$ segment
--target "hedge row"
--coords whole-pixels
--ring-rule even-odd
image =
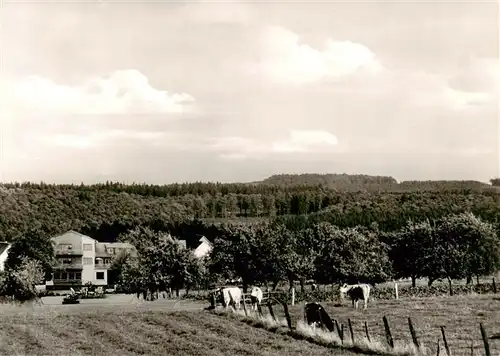
[[[398,294],[400,298],[425,297],[440,297],[450,295],[449,286],[445,284],[438,284],[431,286],[419,286],[415,287],[407,286],[398,286]],[[340,296],[337,288],[334,289],[317,291],[296,292],[295,300],[296,302],[309,301],[339,301]],[[492,293],[496,291],[492,283],[483,283],[485,284],[473,285],[453,285],[452,290],[454,295],[465,295],[473,293],[480,294]],[[395,298],[395,292],[393,287],[384,287],[382,288],[374,288],[371,290],[370,297],[376,299],[386,300]]]

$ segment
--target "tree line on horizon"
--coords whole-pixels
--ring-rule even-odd
[[[44,190],[56,186],[62,189],[78,189],[83,191],[104,190],[145,196],[166,197],[177,197],[187,195],[203,195],[207,194],[214,195],[241,194],[245,195],[256,194],[273,194],[279,191],[290,193],[303,191],[331,189],[346,192],[356,192],[360,191],[373,192],[408,192],[431,191],[471,191],[480,192],[487,191],[500,192],[496,187],[500,187],[500,178],[492,178],[489,185],[483,182],[468,180],[429,180],[423,181],[411,180],[399,182],[394,178],[389,176],[379,176],[344,174],[275,174],[261,181],[242,183],[200,182],[190,182],[167,184],[163,185],[142,183],[133,183],[129,184],[118,182],[107,181],[103,183],[87,184],[65,184],[25,182],[1,183],[0,185],[8,189],[25,188],[34,188]]]

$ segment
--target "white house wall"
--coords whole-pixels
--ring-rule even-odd
[[[212,248],[210,245],[204,242],[201,244],[195,249],[194,254],[197,258],[200,258],[205,256],[210,253],[210,252]]]
[[[102,269],[96,268],[94,271],[94,279],[92,283],[95,285],[107,285],[107,279],[108,281],[107,274],[107,269]],[[104,279],[101,280],[97,279],[97,273],[99,272],[103,272],[104,274]]]
[[[8,251],[9,251],[11,246],[9,245],[0,255],[0,271],[4,271],[5,269],[5,265],[8,255]]]
[[[83,266],[82,271],[82,285],[91,281],[94,285],[95,275],[94,269],[95,259],[95,240],[89,237],[82,235],[80,238],[81,248],[83,252],[82,261]],[[84,245],[91,245],[91,249],[87,251],[84,249]],[[90,259],[92,263],[86,264],[86,257],[90,263]]]

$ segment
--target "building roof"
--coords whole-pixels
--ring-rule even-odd
[[[55,239],[62,236],[70,234],[80,235],[78,236],[89,238],[93,240],[96,240],[91,237],[78,232],[73,230],[69,230],[63,233],[52,237],[51,239]]]
[[[102,245],[108,248],[134,248],[134,246],[132,244],[123,242],[99,242],[95,244],[98,245]]]
[[[95,247],[95,249],[96,255],[105,257],[111,255],[107,252],[107,248],[129,249],[135,254],[135,247],[131,244],[129,243],[117,242],[112,243],[108,242],[96,242]]]
[[[0,255],[10,247],[10,244],[6,242],[0,242]]]
[[[209,245],[210,246],[212,246],[212,243],[204,236],[202,236],[199,240],[200,244],[205,243]]]

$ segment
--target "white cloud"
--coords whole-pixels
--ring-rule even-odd
[[[498,59],[484,58],[478,58],[469,61],[468,65],[462,67],[448,80],[449,86],[446,95],[453,109],[492,103],[498,105],[500,92],[500,63]]]
[[[449,81],[451,86],[468,92],[489,93],[499,93],[500,89],[500,61],[496,58],[476,58],[474,59],[469,59],[465,65],[460,65],[457,69],[455,75],[452,76]]]
[[[37,140],[47,145],[65,147],[69,148],[84,149],[95,148],[100,145],[107,144],[114,141],[121,140],[129,140],[144,141],[149,143],[153,143],[166,138],[166,132],[160,132],[134,131],[116,130],[111,129],[103,132],[97,132],[85,134],[81,133],[76,134],[59,133],[43,136]]]
[[[219,157],[227,159],[241,159],[249,157],[266,157],[270,154],[312,153],[329,152],[334,147],[338,145],[337,137],[327,131],[321,130],[291,130],[288,139],[282,140],[278,140],[270,143],[236,136],[230,137],[213,138],[209,148],[219,152]]]
[[[327,131],[319,130],[294,130],[290,132],[290,137],[288,140],[280,141],[273,143],[272,148],[273,152],[290,152],[288,153],[297,152],[311,152],[329,150],[332,146],[336,146],[338,143],[337,137]]]
[[[449,111],[456,111],[465,110],[491,103],[495,100],[498,101],[498,95],[492,90],[491,86],[482,90],[478,88],[466,87],[454,85],[454,78],[450,79],[445,74],[432,74],[421,71],[394,70],[392,71],[387,71],[383,77],[373,81],[365,81],[356,85],[362,85],[355,91],[359,97],[362,95],[368,95],[379,100],[392,101],[392,104],[398,107],[404,107],[410,110],[413,108],[430,108]]]
[[[446,97],[449,105],[451,109],[463,109],[472,106],[480,105],[484,104],[489,103],[493,96],[489,93],[479,92],[472,92],[453,89],[448,88],[445,92]]]
[[[237,23],[246,24],[253,20],[253,12],[250,6],[242,2],[232,1],[217,2],[211,1],[194,1],[182,6],[177,13],[177,18],[184,20],[190,20],[196,23]]]
[[[326,41],[323,50],[316,49],[306,44],[300,43],[300,36],[282,27],[271,27],[265,32],[261,52],[261,62],[252,68],[252,72],[258,71],[263,73],[273,81],[298,85],[315,82],[326,78],[334,79],[349,76],[359,72],[370,73],[379,73],[383,68],[373,52],[364,45],[348,41],[337,41],[330,39]]]
[[[140,114],[149,113],[153,114],[172,113],[181,113],[192,110],[193,97],[187,94],[172,93],[154,88],[149,83],[148,78],[136,70],[117,70],[108,77],[102,78],[93,78],[78,86],[71,86],[59,84],[49,79],[35,76],[26,77],[20,80],[11,82],[6,88],[9,93],[9,101],[10,111],[19,114],[28,114],[95,115],[118,114]]]

